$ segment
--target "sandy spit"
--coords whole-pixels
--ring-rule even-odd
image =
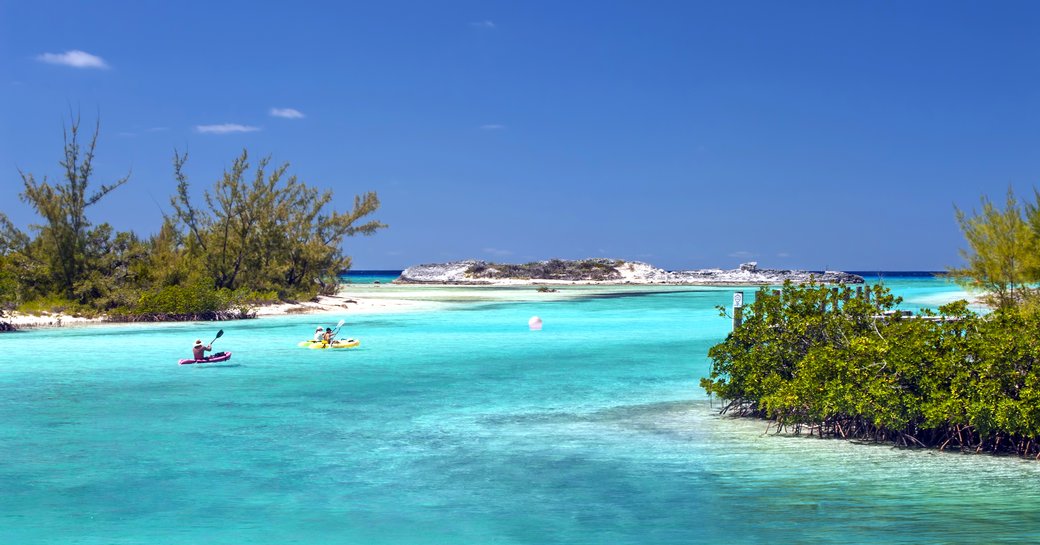
[[[359,298],[343,294],[332,296],[320,296],[314,301],[266,305],[254,308],[257,318],[273,317],[300,314],[326,314],[347,312],[351,314],[394,313],[424,310],[430,307],[428,303],[403,299]],[[18,330],[57,327],[70,327],[124,322],[107,322],[104,317],[89,318],[61,313],[46,313],[37,315],[14,312],[7,312],[0,318],[0,322],[9,324]]]

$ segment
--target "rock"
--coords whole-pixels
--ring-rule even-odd
[[[489,264],[483,261],[471,260],[466,260],[437,264],[424,264],[410,267],[404,270],[398,279],[394,280],[394,283],[438,283],[449,284],[456,283],[477,284],[486,283],[467,276],[467,271],[474,267],[486,270]]]
[[[424,264],[406,268],[394,283],[426,283],[475,285],[509,282],[516,283],[557,282],[617,284],[736,285],[779,285],[789,280],[795,283],[814,281],[820,283],[864,283],[863,278],[849,273],[834,271],[821,272],[797,270],[759,269],[757,262],[743,263],[737,270],[705,269],[681,271],[666,271],[641,262],[597,258],[582,260],[564,260],[556,259],[525,264],[498,264],[477,260],[458,261],[440,264]]]

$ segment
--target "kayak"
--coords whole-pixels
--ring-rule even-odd
[[[335,349],[354,348],[360,346],[360,340],[354,339],[348,339],[344,340],[335,340],[330,344],[323,341],[318,341],[308,340],[298,343],[298,346],[313,349],[325,349],[330,348]]]
[[[329,348],[336,349],[354,348],[360,346],[360,340],[354,339],[347,339],[345,340],[335,340],[330,344],[323,341],[306,340],[298,343],[298,346],[314,349],[325,349]]]
[[[227,361],[231,358],[232,352],[217,352],[210,356],[200,359],[181,359],[178,363],[179,365],[194,364],[217,363]]]

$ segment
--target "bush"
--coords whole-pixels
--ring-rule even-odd
[[[229,297],[227,290],[218,290],[200,283],[189,285],[168,286],[142,294],[136,305],[132,308],[132,312],[139,314],[200,314],[227,310]]]
[[[851,287],[829,288],[813,284],[793,287],[789,282],[779,294],[760,289],[753,304],[745,308],[744,322],[721,343],[708,350],[712,362],[711,375],[700,382],[707,392],[729,401],[722,411],[774,420],[778,431],[792,428],[797,434],[804,428],[821,436],[895,441],[904,445],[951,447],[977,451],[988,450],[1040,456],[1040,346],[1034,333],[1040,328],[1040,315],[1005,308],[983,317],[970,312],[964,300],[939,308],[941,317],[928,312],[918,318],[891,312],[899,301],[882,288],[871,301],[854,295]]]
[[[55,314],[61,313],[78,316],[81,315],[93,316],[97,313],[86,306],[58,295],[52,295],[50,296],[37,298],[22,304],[18,306],[16,310],[23,313],[32,315]]]

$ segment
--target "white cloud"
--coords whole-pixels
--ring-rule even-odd
[[[306,117],[303,113],[293,108],[271,108],[269,114],[274,117],[279,117],[289,119],[298,119]]]
[[[470,22],[471,27],[481,29],[486,29],[488,30],[497,28],[494,22],[489,20],[481,20],[483,21]]]
[[[742,251],[736,251],[729,254],[728,253],[728,257],[739,258],[743,259],[744,258],[754,257],[754,253],[747,251],[740,250]]]
[[[482,251],[487,254],[502,257],[512,255],[512,251],[494,248],[483,248]]]
[[[43,53],[35,58],[42,62],[79,68],[91,68],[106,69],[110,67],[102,58],[79,50],[71,50],[64,53]]]
[[[228,123],[223,124],[207,125],[197,125],[195,128],[197,132],[201,133],[220,134],[239,133],[260,131],[259,127]]]
[[[487,124],[479,126],[481,130],[503,130],[506,128],[505,125],[499,124]]]
[[[791,254],[787,252],[779,252],[778,254],[777,252],[777,257],[782,258],[792,257],[791,256]]]

